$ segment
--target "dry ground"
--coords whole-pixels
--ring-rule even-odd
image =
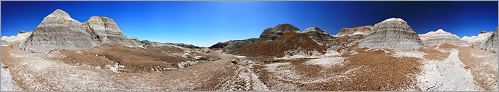
[[[475,49],[468,46],[460,49],[459,53],[459,57],[466,66],[467,69],[470,68],[476,82],[474,83],[476,84],[482,88],[487,91],[492,91],[497,90],[498,83],[497,82],[497,63],[498,65],[497,58],[497,53],[493,53],[485,51],[483,51],[479,49]]]
[[[214,61],[202,63],[185,68],[178,69],[174,71],[152,72],[125,72],[117,73],[105,68],[99,69],[85,64],[77,65],[72,62],[59,61],[50,58],[45,54],[32,53],[20,50],[15,46],[10,47],[2,47],[2,60],[5,65],[10,71],[13,80],[20,90],[27,91],[108,91],[112,90],[117,91],[132,91],[175,90],[220,90],[223,83],[234,75],[235,77],[236,66],[230,62],[234,56],[224,54],[219,51],[211,55],[221,57],[222,59]],[[91,57],[89,54],[84,57]]]
[[[314,58],[288,58],[246,57],[224,54],[219,50],[209,53],[203,53],[191,51],[176,47],[138,48],[132,48],[113,45],[100,47],[83,51],[58,50],[45,54],[33,53],[20,50],[16,45],[2,46],[2,60],[5,67],[9,70],[15,85],[21,90],[26,91],[109,91],[157,91],[174,90],[189,91],[193,90],[204,91],[263,91],[267,90],[282,91],[310,90],[315,91],[384,91],[417,90],[434,90],[467,88],[468,84],[470,80],[480,88],[489,91],[497,90],[497,59],[496,54],[469,47],[459,47],[448,44],[420,49],[422,53],[420,57],[395,56],[395,51],[379,49],[358,49],[344,53],[338,53],[325,55]],[[188,67],[169,71],[147,71],[152,67],[176,67],[176,63],[192,60],[193,56],[200,56],[222,58],[219,60],[202,62]],[[113,72],[111,66],[115,63],[126,66],[121,72]],[[466,74],[466,71],[471,71],[470,76],[456,76]],[[430,86],[424,85],[419,85],[426,82]],[[461,61],[465,66],[459,66]],[[436,85],[440,83],[446,85]]]
[[[275,63],[264,66],[258,66],[256,70],[261,77],[271,90],[320,90],[324,91],[329,90],[401,90],[414,88],[415,84],[415,74],[418,74],[420,64],[419,59],[408,57],[397,58],[388,53],[383,50],[366,51],[366,49],[358,49],[356,53],[352,53],[344,54],[345,59],[344,64],[327,67],[320,67],[322,66],[304,64],[305,61],[296,61]]]
[[[178,63],[188,61],[195,61],[192,57],[199,56],[210,58],[214,56],[206,55],[207,53],[196,52],[190,51],[184,51],[184,49],[180,47],[166,46],[158,47],[138,48],[126,47],[118,45],[106,45],[102,46],[88,50],[82,51],[74,51],[64,50],[52,51],[51,53],[55,54],[53,58],[54,59],[62,61],[66,63],[79,65],[82,64],[90,65],[91,66],[104,68],[108,65],[112,65],[114,62],[125,67],[120,71],[124,72],[149,72],[153,69],[171,69],[178,68]]]

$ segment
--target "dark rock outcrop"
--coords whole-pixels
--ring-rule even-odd
[[[319,44],[323,44],[330,45],[331,41],[332,43],[333,38],[330,34],[325,31],[317,27],[310,27],[312,28],[308,28],[302,33],[306,33],[310,35],[308,36],[317,43]]]
[[[228,53],[234,53],[234,50],[251,44],[256,42],[257,40],[258,42],[258,38],[249,38],[251,39],[239,40],[233,40],[225,42],[220,42],[216,44],[209,47],[211,49],[222,49],[223,52]]]
[[[495,53],[498,52],[499,42],[498,43],[498,38],[499,28],[496,28],[496,31],[493,32],[492,35],[487,38],[487,40],[486,40],[479,45],[479,47],[485,50],[490,51]]]
[[[300,30],[292,25],[290,24],[280,24],[272,28],[268,28],[264,30],[260,36],[260,39],[263,40],[272,40],[281,39],[283,37],[283,33],[288,32],[296,32],[294,33],[300,32]]]

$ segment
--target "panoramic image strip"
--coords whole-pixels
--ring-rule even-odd
[[[498,53],[498,1],[271,1],[241,1],[237,2],[219,1],[45,1],[1,1],[1,91],[498,91],[498,68],[499,64]]]

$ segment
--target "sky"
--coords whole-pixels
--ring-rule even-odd
[[[348,28],[369,25],[373,25],[386,19],[394,17],[404,19],[413,28],[416,33],[421,34],[440,29],[456,34],[460,37],[477,35],[482,30],[489,31],[494,30],[498,25],[498,5],[497,1],[484,1],[474,2],[468,1],[464,2],[450,1],[430,2],[416,1],[418,2],[408,1],[335,1],[285,2],[269,1],[263,2],[251,1],[229,2],[211,2],[203,1],[193,2],[151,1],[145,2],[123,1],[75,1],[71,2],[53,1],[36,2],[30,1],[1,1],[1,36],[8,36],[15,35],[20,31],[33,31],[43,18],[57,9],[61,9],[69,13],[71,17],[83,23],[92,16],[105,16],[114,19],[124,34],[130,37],[134,37],[144,40],[163,42],[184,43],[207,47],[219,42],[251,38],[257,38],[264,29],[283,23],[289,23],[303,30],[309,27],[319,27],[327,31],[330,35],[334,35],[343,28]]]

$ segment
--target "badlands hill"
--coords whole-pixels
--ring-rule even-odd
[[[302,33],[306,33],[310,35],[308,36],[317,43],[321,45],[324,44],[328,44],[329,46],[331,42],[334,38],[330,35],[329,34],[328,32],[324,30],[319,28],[320,27],[312,27],[305,29],[306,30]]]
[[[55,49],[64,49],[77,50],[93,48],[99,44],[92,39],[92,35],[86,31],[86,30],[79,21],[72,19],[69,14],[62,10],[58,9],[52,13],[44,18],[42,22],[38,25],[32,35],[27,39],[25,43],[21,43],[20,47],[29,51],[38,52],[43,52]]]
[[[117,24],[115,23],[113,19],[107,17],[101,16],[93,16],[85,22],[83,24],[86,29],[88,33],[92,34],[92,37],[99,43],[116,43],[131,47],[136,47],[138,46],[138,42],[136,42],[124,36]]]
[[[106,17],[96,16],[92,17],[87,21],[83,23],[80,22],[71,18],[69,14],[62,10],[58,9],[52,13],[44,18],[44,19],[37,27],[30,37],[29,36],[25,42],[20,44],[21,48],[29,51],[36,52],[45,52],[56,49],[79,50],[88,49],[93,48],[100,45],[108,43],[115,43],[133,47],[138,46],[138,43],[131,40],[123,35],[115,22],[111,19]]]
[[[272,28],[265,29],[262,33],[260,37],[257,42],[244,46],[240,48],[236,49],[234,54],[247,56],[258,57],[281,57],[286,56],[303,55],[308,56],[315,55],[319,55],[325,53],[325,49],[326,49],[325,45],[320,45],[313,40],[308,33],[300,33],[299,29],[290,24],[279,24]]]
[[[439,45],[443,43],[449,43],[458,46],[464,46],[468,44],[466,42],[461,40],[457,35],[447,32],[442,29],[438,29],[437,31],[432,31],[425,34],[420,34],[419,36],[423,42],[425,46],[434,46]]]
[[[493,32],[489,32],[481,31],[478,35],[474,36],[465,36],[462,38],[460,39],[467,42],[470,44],[479,43],[480,43],[486,40],[487,40],[488,37],[492,35]]]
[[[361,27],[348,28],[344,28],[340,30],[341,31],[336,34],[336,38],[333,40],[334,48],[338,51],[350,51],[355,49],[358,47],[358,43],[368,35],[374,32],[373,30],[373,26],[359,26]]]
[[[391,18],[383,21],[379,23],[375,24],[373,28],[374,32],[366,36],[364,40],[359,43],[359,47],[366,48],[386,48],[391,49],[408,50],[412,50],[422,48],[423,44],[421,40],[418,36],[407,23],[407,22],[399,18]]]

